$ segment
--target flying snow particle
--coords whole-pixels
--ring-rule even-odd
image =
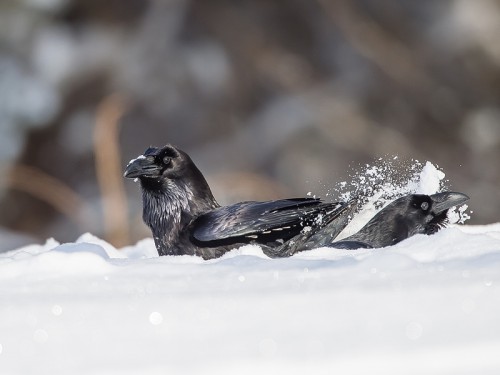
[[[467,208],[468,210],[468,205],[466,204],[463,205],[457,208],[458,212],[459,219],[458,222],[459,223],[463,224],[466,221],[470,219],[470,215],[466,213]],[[470,211],[471,214],[474,211]]]
[[[149,319],[150,323],[154,325],[158,325],[162,323],[163,321],[163,317],[161,313],[155,311],[150,314]]]
[[[441,189],[441,182],[444,178],[445,174],[428,161],[427,161],[425,165],[420,173],[419,185],[416,192],[418,194],[425,194],[430,195],[440,191]]]
[[[379,170],[377,166],[366,166],[368,167],[365,172],[368,176],[377,176],[379,174]]]
[[[54,315],[59,316],[62,314],[62,307],[59,305],[54,305],[51,310]]]

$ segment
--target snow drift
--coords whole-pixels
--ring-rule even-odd
[[[499,223],[484,226],[453,225],[432,236],[417,235],[394,246],[381,249],[353,251],[323,248],[301,253],[287,259],[268,259],[258,246],[245,246],[230,252],[221,258],[207,261],[192,256],[158,257],[152,240],[144,240],[133,246],[119,250],[87,233],[74,243],[60,244],[54,240],[0,254],[0,374],[149,374],[182,373],[367,374],[500,374],[500,227]],[[419,178],[398,188],[400,192],[439,189],[443,176],[429,163],[418,174]],[[389,190],[383,187],[367,195],[366,210],[353,220],[349,230],[354,231],[370,213],[380,208]],[[453,221],[463,220],[467,216],[464,208],[455,212]]]

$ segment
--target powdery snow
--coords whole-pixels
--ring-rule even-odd
[[[499,223],[488,226],[459,226],[446,229],[432,236],[415,236],[395,246],[381,249],[352,251],[322,248],[284,259],[268,259],[257,246],[244,246],[216,260],[206,261],[196,257],[156,257],[153,243],[150,239],[120,252],[88,234],[75,243],[59,245],[52,239],[42,246],[32,246],[1,254],[0,262],[0,374],[104,374],[225,373],[401,374],[499,374],[500,362],[500,227]]]
[[[301,253],[286,259],[268,259],[258,246],[243,246],[218,259],[207,261],[192,256],[158,257],[151,238],[120,250],[88,233],[73,243],[61,244],[54,240],[0,254],[0,374],[305,374],[500,374],[500,223],[483,226],[453,225],[432,236],[417,235],[392,247],[354,251],[323,248]],[[410,189],[441,188],[442,175],[430,165],[425,165]],[[381,206],[368,198],[367,206],[375,212]],[[370,166],[373,177],[378,172]]]

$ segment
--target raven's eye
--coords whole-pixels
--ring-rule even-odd
[[[429,207],[429,203],[427,202],[422,202],[421,207],[422,210],[426,211]]]
[[[168,156],[166,156],[163,158],[163,162],[167,167],[171,162],[172,158]]]

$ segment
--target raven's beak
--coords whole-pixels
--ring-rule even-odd
[[[159,177],[161,169],[155,162],[154,157],[141,156],[137,158],[130,161],[126,168],[124,173],[124,177],[133,179],[143,176],[152,178]]]
[[[434,194],[429,197],[433,200],[432,212],[436,215],[441,213],[451,208],[462,204],[471,199],[466,195],[462,193],[454,192],[443,192],[441,193]]]

